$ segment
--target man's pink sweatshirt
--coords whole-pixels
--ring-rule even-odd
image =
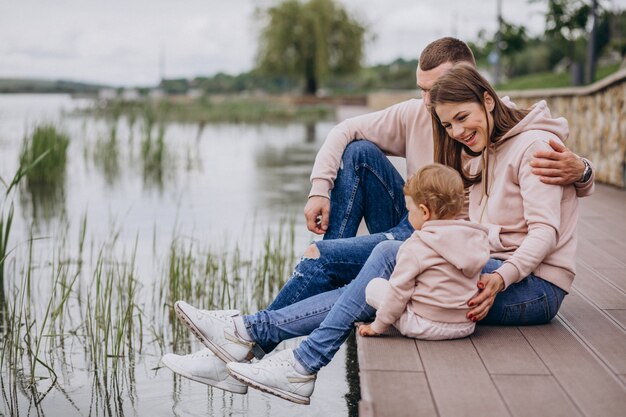
[[[332,188],[340,166],[343,153],[348,144],[355,140],[362,139],[375,143],[386,155],[406,157],[407,178],[414,174],[421,167],[434,162],[432,122],[430,114],[428,110],[421,99],[412,99],[397,104],[382,110],[348,119],[340,123],[331,130],[316,157],[311,176],[312,187],[309,196],[318,196],[329,197],[329,193]],[[585,183],[576,184],[578,197],[582,197],[592,194],[594,181],[593,177]],[[504,98],[506,105],[514,106],[511,102]]]
[[[469,199],[469,218],[488,227],[491,257],[506,261],[496,271],[503,277],[506,287],[521,280],[532,273],[552,283],[566,291],[570,290],[575,273],[576,253],[576,235],[578,215],[578,200],[574,186],[561,186],[544,184],[532,171],[529,163],[536,151],[550,150],[549,140],[563,141],[567,137],[568,126],[564,118],[552,118],[544,100],[534,105],[527,116],[494,145],[483,152],[483,157],[475,158],[470,162],[470,168],[473,173],[483,170],[483,181],[471,187]]]
[[[415,232],[403,243],[398,252],[396,265],[390,278],[390,288],[378,309],[372,329],[380,334],[390,325],[394,324],[407,309],[420,316],[435,321],[449,323],[458,323],[469,322],[465,315],[469,310],[467,303],[477,292],[477,284],[483,267],[489,259],[489,246],[486,227],[463,220],[433,220],[425,222],[421,230]]]

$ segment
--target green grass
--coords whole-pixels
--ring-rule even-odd
[[[12,280],[7,284],[6,314],[0,326],[0,399],[12,416],[22,414],[25,404],[28,409],[45,409],[45,397],[56,389],[74,405],[73,393],[65,392],[61,381],[70,373],[91,382],[91,407],[111,409],[113,415],[123,412],[123,402],[136,398],[134,382],[134,363],[144,355],[154,353],[155,348],[166,351],[190,349],[193,336],[178,322],[171,308],[176,300],[184,299],[197,306],[210,309],[237,308],[243,311],[253,311],[265,306],[289,277],[294,261],[294,220],[284,220],[277,229],[268,230],[263,234],[260,245],[250,244],[247,239],[233,244],[223,241],[213,248],[200,241],[174,234],[168,251],[164,254],[154,248],[154,267],[161,274],[151,281],[153,298],[144,289],[136,267],[137,247],[148,244],[137,237],[130,248],[120,244],[120,232],[111,226],[112,234],[101,243],[89,238],[87,217],[85,213],[78,229],[78,244],[69,244],[74,238],[68,236],[69,226],[48,240],[32,238],[8,254]],[[42,252],[42,248],[52,246],[54,250]],[[39,248],[40,241],[46,245]]]
[[[536,89],[542,89],[566,87],[572,86],[569,72],[559,73],[546,72],[544,73],[531,74],[513,78],[503,83],[496,85],[496,90],[513,90]],[[597,68],[595,80],[599,80],[619,70],[619,63],[611,65]]]
[[[158,118],[153,122],[212,123],[267,123],[308,122],[335,118],[335,112],[334,107],[329,105],[293,105],[270,99],[225,98],[220,100],[202,99],[154,102],[148,100],[133,102],[126,102],[115,100],[103,102],[92,108],[84,111],[88,114],[104,117],[113,117],[120,114],[127,116],[130,120],[134,120],[140,115],[154,114]]]
[[[26,175],[28,185],[53,186],[64,179],[66,169],[67,153],[67,149],[69,145],[69,137],[52,124],[43,124],[36,127],[31,137],[24,139],[22,150],[20,156],[20,166],[28,166],[40,158],[45,155],[41,161],[30,169]]]

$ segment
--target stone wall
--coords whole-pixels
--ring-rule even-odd
[[[626,70],[622,70],[594,84],[584,87],[541,90],[505,91],[497,92],[502,96],[508,95],[519,107],[527,107],[542,99],[546,100],[554,116],[563,116],[568,120],[570,128],[570,136],[566,143],[568,147],[578,154],[592,160],[596,170],[596,180],[626,189],[626,114],[625,110],[626,90]]]

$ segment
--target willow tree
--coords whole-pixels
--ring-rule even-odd
[[[298,77],[304,81],[306,94],[315,94],[322,80],[332,73],[337,75],[353,73],[359,69],[363,56],[365,27],[359,22],[350,16],[344,8],[332,0],[310,0],[303,2],[296,0],[287,0],[266,10],[262,15],[266,19],[261,33],[257,59],[259,68],[262,72],[278,75]]]

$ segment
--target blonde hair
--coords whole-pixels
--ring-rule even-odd
[[[441,122],[436,112],[436,108],[439,104],[448,103],[478,103],[483,109],[484,115],[488,113],[485,103],[485,93],[489,94],[494,100],[494,106],[492,113],[494,125],[487,146],[489,148],[525,117],[529,110],[521,110],[508,107],[500,100],[492,86],[473,66],[465,63],[458,63],[437,80],[430,91],[431,111],[433,126],[435,161],[456,169],[461,175],[466,187],[481,181],[483,176],[481,172],[472,176],[464,170],[465,159],[463,153],[478,157],[479,154],[473,152],[466,146],[450,137]],[[487,129],[490,130],[489,122],[487,118]]]
[[[455,217],[460,213],[463,208],[464,202],[464,185],[459,173],[450,167],[435,163],[425,166],[419,170],[410,178],[404,186],[403,191],[406,196],[411,197],[416,205],[423,204],[427,207],[437,219],[450,219]]]

